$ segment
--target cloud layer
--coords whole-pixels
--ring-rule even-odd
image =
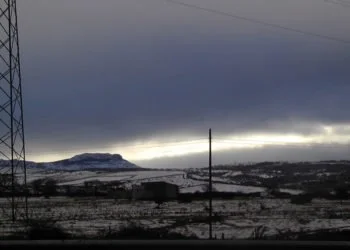
[[[58,158],[80,151],[100,151],[111,150],[119,145],[186,140],[206,137],[207,130],[210,126],[221,136],[264,133],[269,134],[297,133],[304,136],[323,132],[321,124],[347,124],[349,120],[349,75],[350,54],[348,45],[259,26],[159,1],[119,1],[105,0],[101,2],[81,0],[69,1],[22,0],[18,2],[21,37],[26,131],[29,158],[36,159],[53,154]],[[215,5],[210,1],[192,1],[188,2],[302,29],[350,40],[348,11],[339,6],[309,1],[256,1],[216,1]],[[273,151],[266,151],[266,157],[274,157]]]

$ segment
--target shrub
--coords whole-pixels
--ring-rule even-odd
[[[304,195],[299,195],[292,197],[290,202],[293,204],[301,205],[310,203],[311,201],[312,203],[312,196],[310,195],[304,194],[306,195],[302,194]]]
[[[340,186],[336,188],[335,191],[335,195],[337,199],[342,200],[349,199],[349,196],[347,187],[341,186]]]
[[[67,233],[59,226],[53,221],[47,220],[29,220],[27,223],[28,229],[26,233],[26,237],[30,240],[44,240],[65,239],[69,238],[69,234]]]

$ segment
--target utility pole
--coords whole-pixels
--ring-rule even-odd
[[[212,132],[210,128],[209,130],[209,238],[211,241],[212,237]]]

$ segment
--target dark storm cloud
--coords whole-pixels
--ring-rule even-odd
[[[277,129],[270,122],[292,119],[340,122],[347,119],[347,110],[342,108],[349,105],[348,93],[349,87],[346,83],[346,66],[350,61],[341,53],[332,55],[337,58],[321,57],[314,52],[309,52],[301,49],[299,53],[288,52],[288,47],[278,50],[271,50],[274,46],[273,41],[265,48],[258,45],[246,44],[212,42],[201,48],[196,45],[190,46],[175,46],[177,40],[170,44],[154,43],[151,47],[137,48],[148,52],[143,54],[131,54],[128,61],[113,59],[119,57],[117,52],[110,51],[95,64],[85,70],[73,68],[65,71],[63,75],[46,75],[50,86],[43,96],[31,95],[36,99],[26,101],[35,105],[36,122],[42,126],[41,131],[71,136],[85,135],[87,140],[102,141],[127,140],[131,137],[146,136],[155,132],[159,133],[184,129],[189,129],[195,133],[212,126],[231,132],[243,131],[249,129]],[[302,61],[311,57],[316,58],[308,62]],[[135,49],[128,47],[124,52]]]
[[[234,22],[172,6],[156,4],[149,6],[131,1],[107,1],[105,8],[90,1],[80,11],[78,1],[66,1],[62,4],[39,1],[41,5],[40,17],[48,19],[23,24],[23,65],[27,137],[32,146],[43,149],[47,147],[59,150],[69,147],[76,148],[84,146],[98,147],[119,142],[126,142],[144,138],[155,138],[184,133],[196,136],[206,134],[207,128],[213,127],[218,134],[248,132],[285,132],[314,133],[316,128],[311,128],[303,123],[315,122],[335,123],[348,121],[349,114],[346,108],[350,105],[348,94],[350,89],[348,68],[350,57],[348,45],[295,34],[291,34]],[[101,19],[91,17],[93,6]],[[124,13],[136,8],[136,12],[129,17]],[[56,11],[67,11],[60,16],[53,11],[54,6]],[[322,32],[328,32],[319,28],[317,24],[311,27]],[[46,34],[34,25],[39,23]],[[29,34],[31,28],[36,35]],[[23,22],[30,20],[23,17]],[[52,18],[45,11],[52,14]]]

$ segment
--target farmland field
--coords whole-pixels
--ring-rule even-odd
[[[208,238],[208,195],[208,169],[186,169],[152,170],[143,169],[122,171],[102,170],[88,170],[70,171],[29,168],[28,173],[31,194],[28,207],[29,218],[33,221],[46,221],[61,227],[74,238],[98,238],[111,231],[115,232],[128,225],[138,225],[144,228],[162,229],[188,236],[193,235],[202,239]],[[344,230],[350,229],[350,198],[349,193],[350,177],[349,162],[337,164],[330,163],[310,163],[290,164],[264,163],[248,166],[224,166],[213,168],[213,193],[218,193],[213,202],[213,236],[222,239],[254,239],[279,236],[295,232],[312,232],[331,229]],[[113,185],[117,185],[125,193],[130,193],[134,186],[146,182],[164,182],[177,185],[179,193],[177,201],[165,202],[159,205],[152,201],[142,201],[124,197],[114,196]],[[0,198],[0,236],[5,237],[24,230],[24,225],[17,223],[11,223],[11,202],[5,198]],[[57,193],[48,198],[42,193],[35,191],[33,183],[36,180],[50,180],[55,180]],[[90,192],[87,184],[95,181],[100,186],[95,189],[101,193]],[[295,201],[305,197],[310,201]]]
[[[208,203],[204,201],[194,201],[189,203],[169,202],[162,204],[160,208],[156,208],[156,203],[149,201],[135,201],[91,198],[77,198],[55,197],[50,199],[40,198],[30,198],[29,203],[29,214],[32,219],[55,221],[74,237],[96,237],[103,232],[117,229],[132,222],[150,228],[158,228],[165,227],[169,230],[187,235],[195,234],[199,238],[208,238],[208,224],[206,220],[208,215],[207,207]],[[318,199],[307,205],[297,205],[291,204],[289,199],[274,199],[253,198],[238,200],[213,200],[213,212],[222,216],[222,220],[213,223],[213,235],[219,238],[232,239],[248,239],[254,236],[254,231],[260,226],[264,226],[264,235],[275,235],[282,232],[288,232],[311,231],[320,229],[341,228],[350,227],[350,202],[331,201]],[[0,228],[1,235],[5,236],[21,230],[21,225],[13,225],[2,217]],[[9,204],[5,199],[1,199],[0,204],[3,209],[10,209]]]

